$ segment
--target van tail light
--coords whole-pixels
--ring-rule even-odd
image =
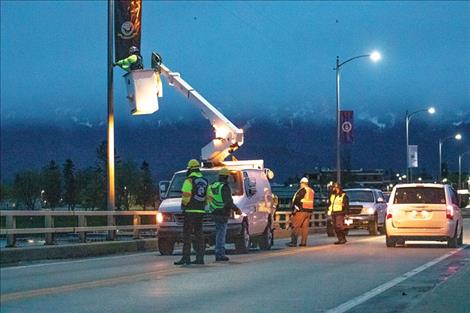
[[[448,205],[446,208],[446,215],[447,219],[453,220],[454,214],[454,209],[452,205]]]
[[[391,219],[393,217],[391,213],[387,213],[386,219]]]

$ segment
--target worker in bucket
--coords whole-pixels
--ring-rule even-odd
[[[187,176],[182,187],[182,199],[181,204],[184,215],[183,236],[183,245],[182,258],[173,264],[177,265],[204,264],[204,259],[205,243],[203,231],[203,219],[205,211],[208,182],[203,176],[200,170],[200,165],[199,161],[193,159],[188,162],[187,171]],[[191,235],[194,235],[194,239],[196,254],[196,260],[191,262],[190,258],[191,246]]]
[[[308,186],[309,182],[307,178],[303,177],[300,181],[300,187],[294,195],[291,206],[292,214],[292,225],[291,242],[285,244],[290,247],[296,247],[297,243],[298,237],[301,236],[301,242],[299,246],[306,246],[308,237],[309,227],[310,220],[313,212],[314,202],[314,190]]]
[[[345,216],[347,215],[349,208],[349,202],[348,197],[342,188],[340,184],[334,183],[332,187],[332,191],[329,198],[328,215],[331,215],[332,223],[338,239],[334,244],[344,244],[347,242],[346,237],[346,233]]]
[[[130,71],[142,69],[144,68],[143,65],[142,57],[139,50],[140,49],[135,46],[131,46],[129,49],[129,56],[126,58],[120,60],[113,64],[114,66],[118,66],[122,68],[124,70],[129,72]]]
[[[240,215],[243,213],[233,202],[232,194],[228,180],[230,176],[230,172],[227,168],[223,168],[218,172],[218,180],[209,186],[208,191],[208,198],[209,210],[212,212],[216,229],[215,252],[215,258],[216,262],[220,262],[229,261],[229,258],[225,254],[225,247],[227,228],[228,219],[233,211]]]

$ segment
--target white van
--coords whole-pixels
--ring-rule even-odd
[[[462,244],[463,240],[463,220],[458,196],[454,189],[448,185],[436,184],[399,184],[394,187],[388,204],[386,220],[386,247],[394,247],[397,243],[404,244],[406,240],[424,240],[447,241],[448,247],[456,247]]]
[[[226,243],[235,243],[236,250],[241,253],[246,253],[250,247],[256,245],[265,250],[270,249],[273,243],[273,231],[275,203],[268,178],[273,172],[263,168],[263,161],[237,161],[233,162],[224,162],[225,167],[230,170],[229,182],[231,187],[234,204],[241,209],[243,215],[233,215],[228,222]],[[158,249],[162,255],[172,255],[176,242],[182,242],[184,216],[181,209],[181,193],[182,185],[186,177],[186,170],[175,172],[171,182],[160,182],[161,195],[163,200],[158,210],[157,217],[157,225]],[[206,243],[213,245],[215,241],[215,225],[211,214],[205,214],[203,226]],[[214,167],[210,168],[200,168],[203,175],[211,184],[218,179],[218,171],[223,167]]]

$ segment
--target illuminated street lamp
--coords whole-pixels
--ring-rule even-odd
[[[409,161],[409,124],[412,116],[418,113],[423,112],[427,112],[430,114],[434,114],[436,111],[434,107],[428,107],[430,108],[420,110],[410,113],[409,114],[407,110],[406,113],[405,119],[406,129],[406,162],[407,166],[406,167],[406,171],[408,178],[407,182],[411,182],[412,172]]]
[[[456,140],[461,140],[462,138],[461,134],[459,132],[458,134],[446,137],[442,139],[439,139],[439,165],[438,180],[441,181],[442,171],[442,146],[445,141],[449,139],[453,138]]]
[[[340,136],[341,132],[340,117],[340,73],[341,67],[347,63],[356,59],[367,57],[371,59],[374,63],[381,59],[381,55],[378,51],[374,51],[369,54],[366,54],[353,57],[345,61],[340,63],[339,56],[337,56],[336,61],[336,66],[334,69],[336,72],[336,102],[337,136],[337,143],[336,141],[337,155],[336,154],[337,161],[336,167],[337,175],[337,183],[341,184],[341,153],[340,148],[341,150]]]
[[[464,155],[469,154],[470,154],[470,150],[467,151],[459,155],[458,163],[459,165],[459,174],[458,183],[459,189],[461,189],[463,188],[462,185],[461,177],[462,173],[462,159]]]

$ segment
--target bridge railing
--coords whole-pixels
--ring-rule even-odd
[[[109,231],[113,234],[108,238],[115,239],[115,231],[132,231],[134,239],[140,238],[140,230],[153,230],[157,228],[156,224],[141,224],[142,216],[152,216],[156,219],[157,211],[62,211],[42,210],[38,211],[30,210],[0,210],[0,217],[5,217],[6,227],[0,229],[0,235],[6,235],[7,243],[7,247],[16,247],[16,235],[25,234],[45,234],[45,244],[48,245],[54,244],[54,234],[59,233],[78,233],[80,242],[86,242],[86,236],[87,232]],[[26,228],[16,228],[16,217],[44,217],[44,227]],[[54,220],[59,217],[77,217],[77,226],[69,227],[54,227]],[[107,225],[97,226],[88,226],[87,223],[88,218],[98,216],[107,217]],[[120,216],[132,216],[132,224],[128,225],[116,225],[116,217]]]
[[[291,221],[292,217],[291,212],[287,211],[276,211],[275,216],[275,221],[274,225],[276,229],[289,229],[291,226]],[[321,229],[326,229],[327,218],[327,214],[323,211],[313,211],[309,226],[310,228]]]

